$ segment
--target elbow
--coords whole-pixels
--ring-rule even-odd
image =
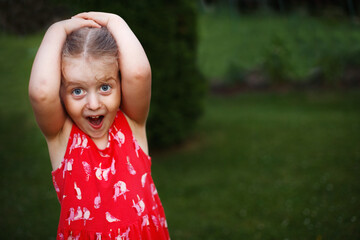
[[[149,64],[146,65],[137,67],[137,68],[133,73],[134,79],[138,81],[150,81],[151,79],[151,68]]]
[[[29,87],[29,98],[31,103],[33,104],[37,104],[46,102],[48,98],[47,94],[44,93],[46,92],[42,90],[42,89],[34,87]]]
[[[50,100],[54,98],[54,94],[51,94],[51,91],[48,91],[45,86],[37,86],[30,83],[28,91],[30,101],[34,106],[34,104],[39,105],[50,102],[52,101]]]

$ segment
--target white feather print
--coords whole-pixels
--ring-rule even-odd
[[[142,187],[144,188],[146,181],[147,173],[144,173],[141,178]]]
[[[133,137],[133,141],[135,149],[135,151],[138,158],[139,156],[138,151],[140,150],[140,146],[135,138],[136,137]]]
[[[106,158],[110,157],[110,155],[108,154],[103,153],[100,151],[98,151],[101,157]]]
[[[60,190],[57,184],[54,176],[53,175],[53,179],[54,187],[56,192],[60,192]]]
[[[88,140],[86,136],[84,134],[82,137],[82,142],[80,148],[81,146],[81,156],[83,153],[84,149],[88,149],[90,147],[87,146],[88,142]]]
[[[76,195],[77,199],[81,200],[82,198],[81,194],[81,190],[77,185],[75,181],[74,184],[74,188],[76,192]]]
[[[101,240],[102,233],[96,233],[96,238],[97,236],[96,240]]]
[[[116,174],[115,161],[114,157],[112,160],[111,168],[111,172],[114,176]]]
[[[94,207],[95,209],[99,209],[101,204],[101,200],[100,193],[97,193],[99,194],[95,197],[94,202]]]
[[[137,197],[138,197],[138,201],[136,204],[134,200],[132,200],[133,202],[133,209],[134,207],[137,212],[138,216],[142,216],[140,215],[144,212],[145,208],[145,204],[142,198],[141,200],[138,194]]]
[[[130,231],[130,227],[129,226],[125,232],[121,234],[120,229],[118,229],[118,236],[115,237],[115,240],[130,240],[129,235]]]
[[[126,183],[122,181],[118,181],[115,185],[114,183],[113,189],[114,187],[114,197],[113,195],[114,201],[118,200],[116,199],[122,195],[123,195],[125,201],[126,199],[126,192],[130,192],[129,191],[126,186]]]
[[[152,220],[155,226],[157,231],[158,231],[159,227],[159,223],[157,218],[155,217],[157,216],[152,215],[151,218],[152,216]]]
[[[94,219],[94,217],[90,218],[90,214],[91,214],[89,210],[85,207],[83,207],[83,213],[84,227],[86,223],[86,221]]]
[[[69,225],[70,225],[70,222],[73,221],[74,221],[75,214],[74,209],[75,208],[70,208],[69,211],[69,217],[65,220],[67,220]]]
[[[75,149],[77,138],[77,134],[74,134],[72,144],[70,147],[70,149],[69,153],[71,153],[72,150]]]
[[[110,168],[105,168],[107,169],[103,169],[102,174],[104,180],[107,181],[108,181],[108,177],[110,170]]]
[[[66,171],[72,171],[72,167],[74,159],[73,161],[73,159],[69,159],[67,162],[66,167]]]
[[[89,180],[91,173],[91,167],[89,163],[85,161],[82,161],[83,168],[87,178],[86,177],[86,181],[90,181]]]
[[[125,143],[125,135],[121,132],[121,128],[120,130],[117,130],[116,126],[115,129],[117,132],[113,135],[114,139],[118,142],[119,147],[121,147],[121,145]]]
[[[106,182],[108,180],[108,176],[111,169],[111,167],[103,169],[102,167],[101,169],[101,166],[102,162],[101,164],[100,162],[99,167],[95,167],[94,169],[95,171],[96,169],[95,174],[98,179],[99,180],[103,180],[103,178]]]
[[[113,216],[108,212],[105,213],[106,217],[106,220],[110,223],[115,222],[119,222],[120,220]]]
[[[130,162],[130,160],[129,156],[126,156],[127,162],[127,164],[128,170],[131,175],[135,175],[136,173],[135,169],[134,168]]]
[[[60,233],[58,234],[59,240],[64,240],[64,236],[63,233]]]
[[[150,224],[149,220],[149,216],[148,215],[144,215],[142,219],[141,229],[142,228],[145,226],[149,226]]]
[[[79,206],[76,213],[74,217],[74,221],[77,220],[78,220],[82,219],[83,213],[80,206]]]

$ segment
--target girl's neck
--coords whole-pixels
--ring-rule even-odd
[[[108,144],[108,134],[105,135],[101,138],[92,138],[93,141],[98,148],[98,149],[102,150],[106,148]]]

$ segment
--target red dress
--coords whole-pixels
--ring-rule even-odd
[[[61,206],[60,218],[58,227],[57,238],[66,240],[75,239],[99,239],[103,240],[112,239],[120,240],[135,239],[153,239],[160,240],[169,238],[165,214],[151,175],[151,158],[144,153],[133,136],[124,114],[119,110],[109,132],[109,141],[107,147],[102,150],[98,149],[92,139],[83,132],[74,124],[71,131],[65,155],[60,167],[52,172],[54,186]]]

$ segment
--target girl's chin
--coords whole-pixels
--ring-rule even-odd
[[[94,140],[101,139],[106,135],[107,136],[108,131],[105,130],[104,126],[103,126],[99,129],[95,129],[93,128],[88,124],[79,129],[81,129],[86,135],[87,135],[92,139]]]
[[[91,139],[96,140],[103,139],[101,138],[107,137],[107,135],[108,131],[102,130],[100,131],[91,131],[87,132],[87,134]]]

